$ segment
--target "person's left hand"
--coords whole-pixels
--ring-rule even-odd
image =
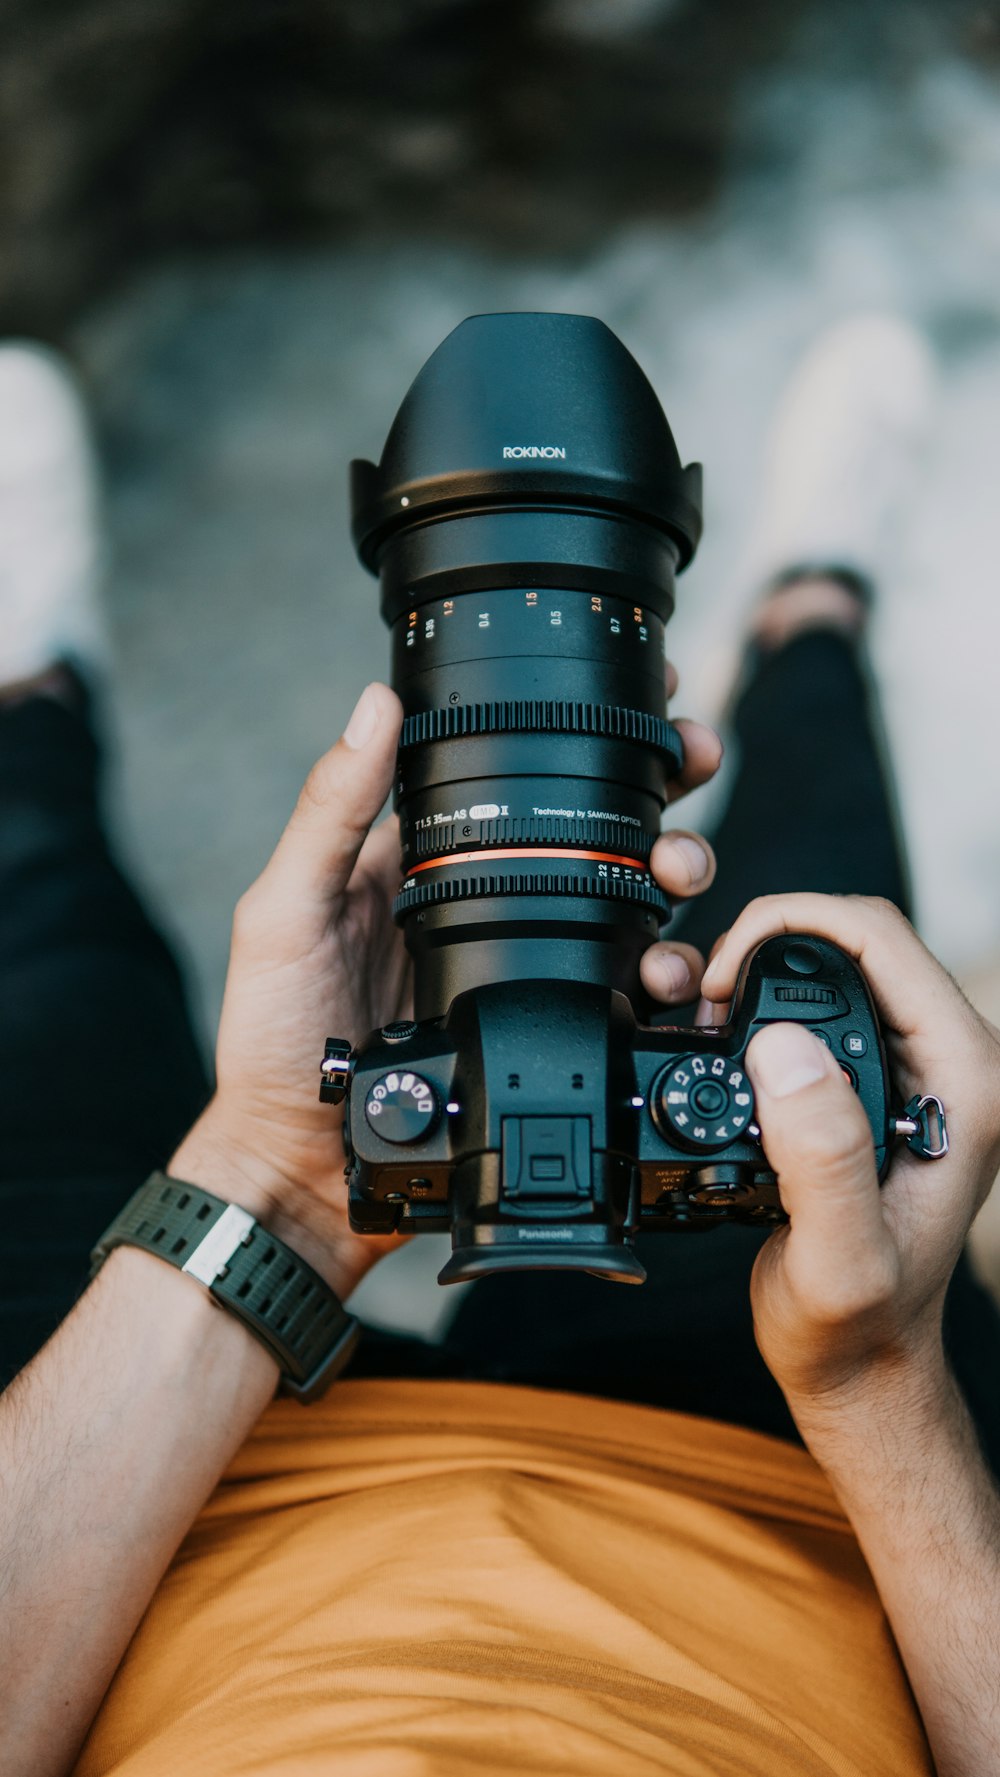
[[[242,1204],[325,1275],[342,1299],[377,1260],[399,1245],[400,1235],[358,1235],[348,1225],[341,1112],[318,1102],[319,1064],[326,1036],[336,1034],[358,1042],[388,1020],[412,1015],[411,965],[390,907],[399,882],[399,827],[394,817],[369,831],[391,788],[402,712],[395,694],[377,682],[364,692],[342,738],[313,768],[272,858],[237,906],[216,1058],[217,1094],[171,1162],[170,1173]],[[709,886],[716,865],[709,844],[685,829],[660,836],[650,864],[658,883],[672,897],[685,898]],[[699,988],[703,959],[690,945],[656,944],[643,960],[642,978],[649,994],[666,1003],[690,1000]],[[671,800],[708,780],[718,767],[722,747],[710,729],[681,720],[686,756],[683,771],[671,786]],[[668,690],[676,688],[676,675],[668,668]]]

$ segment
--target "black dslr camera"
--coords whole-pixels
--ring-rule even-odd
[[[884,1049],[870,995],[859,969],[831,943],[807,935],[765,941],[746,961],[728,1027],[685,1029],[643,1025],[652,1010],[639,983],[639,959],[671,912],[647,865],[682,748],[665,710],[664,645],[677,574],[691,561],[701,532],[701,466],[683,467],[661,406],[635,360],[600,321],[575,315],[519,313],[471,317],[447,338],[417,376],[391,429],[380,464],[352,464],[353,533],[363,563],[381,579],[381,611],[392,633],[392,681],[405,707],[395,797],[401,825],[402,881],[393,909],[414,960],[416,1021],[389,1024],[359,1045],[331,1038],[321,1068],[321,1099],[346,1105],[350,1226],[361,1233],[451,1231],[453,1248],[441,1284],[512,1268],[575,1268],[627,1283],[645,1281],[631,1242],[640,1230],[701,1229],[732,1220],[763,1225],[786,1220],[760,1141],[743,1055],[752,1033],[770,1020],[801,1020],[830,1046],[865,1106],[882,1178],[895,1131],[928,1150],[928,1103],[914,1101],[894,1131]]]

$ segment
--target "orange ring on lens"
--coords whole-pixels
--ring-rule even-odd
[[[406,873],[407,877],[429,868],[485,861],[502,858],[560,858],[611,863],[647,873],[648,867],[642,860],[598,851],[561,848],[528,847],[487,849],[456,853],[424,861],[410,866]]]

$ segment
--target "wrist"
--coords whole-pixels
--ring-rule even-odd
[[[313,1267],[344,1303],[375,1260],[346,1230],[346,1224],[331,1206],[269,1164],[249,1146],[241,1143],[210,1106],[178,1147],[166,1169],[170,1177],[197,1185],[225,1200],[239,1205]]]
[[[254,1418],[274,1395],[279,1376],[277,1360],[240,1320],[222,1312],[202,1283],[138,1247],[125,1244],[110,1252],[91,1288],[97,1298],[107,1302],[112,1296],[118,1313],[127,1315],[132,1338],[140,1348],[155,1343],[156,1365],[169,1376],[172,1389],[204,1388],[208,1377],[212,1386],[225,1369],[239,1401]]]
[[[953,1420],[962,1403],[938,1332],[935,1338],[902,1355],[885,1356],[867,1365],[864,1370],[833,1388],[804,1396],[785,1393],[789,1408],[808,1449],[829,1473],[913,1462],[915,1453]]]

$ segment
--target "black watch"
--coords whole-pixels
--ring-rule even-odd
[[[249,1212],[196,1186],[154,1171],[107,1228],[90,1255],[92,1279],[113,1249],[124,1244],[134,1246],[158,1256],[202,1282],[216,1301],[243,1322],[277,1360],[282,1376],[279,1391],[307,1404],[321,1397],[347,1364],[360,1338],[360,1325],[316,1271],[285,1244],[259,1224]]]

